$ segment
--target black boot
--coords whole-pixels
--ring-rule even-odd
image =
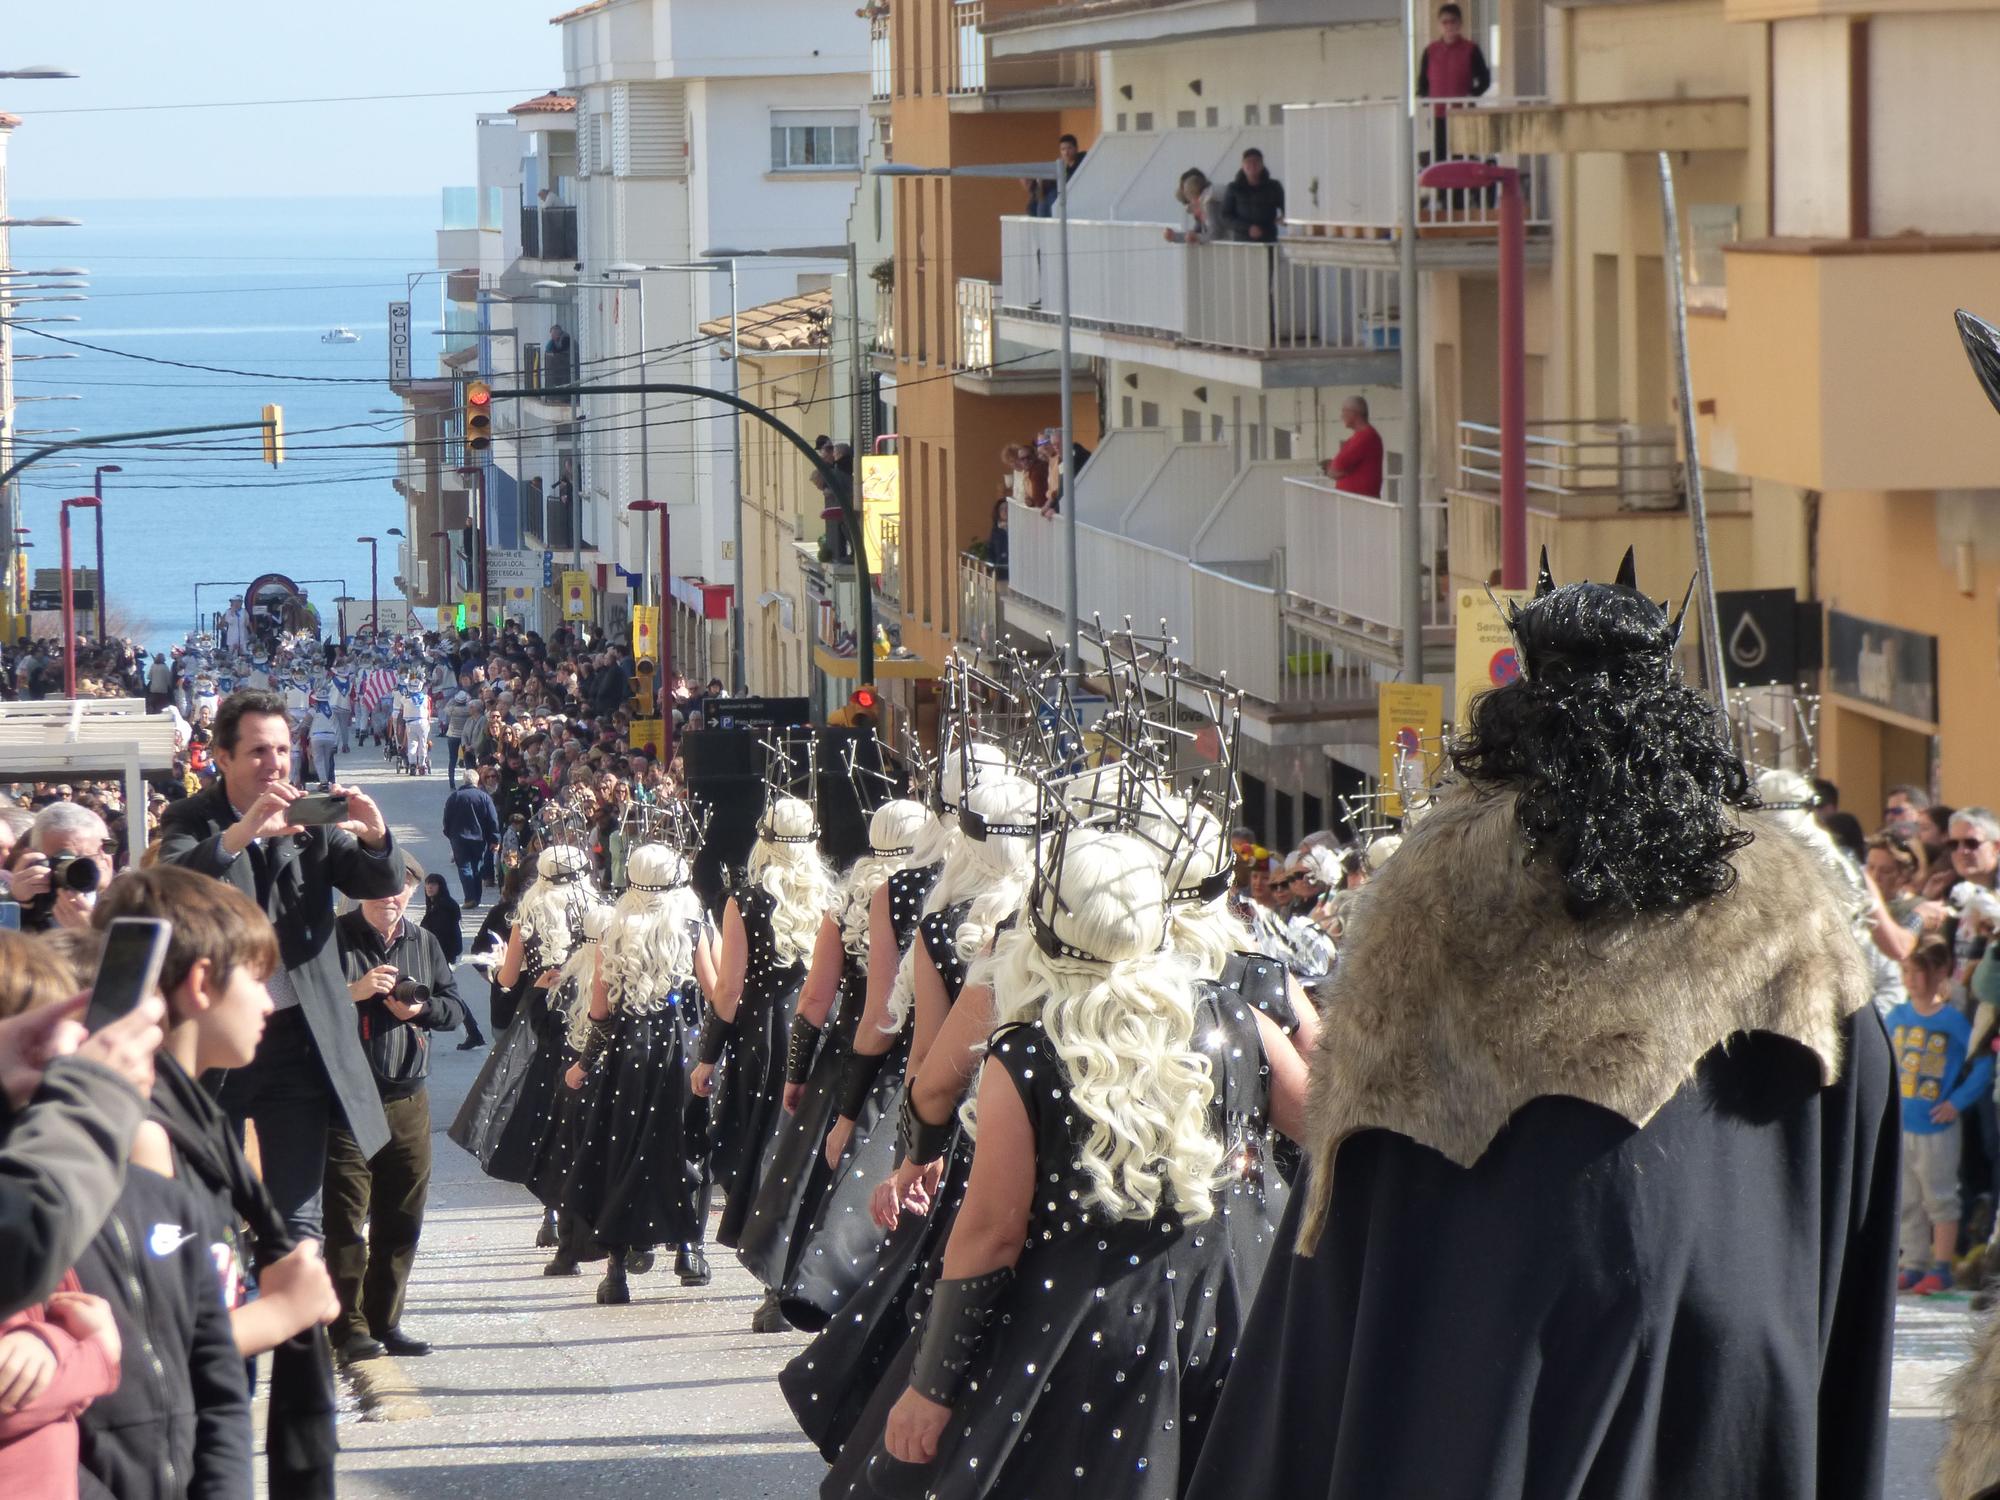
[[[632,1301],[627,1276],[625,1258],[623,1252],[614,1252],[610,1255],[607,1273],[600,1282],[596,1292],[596,1302],[601,1305],[626,1305]]]
[[[535,1242],[536,1248],[554,1248],[558,1242],[558,1237],[554,1209],[546,1209]]]
[[[759,1307],[753,1315],[752,1326],[753,1332],[764,1334],[783,1332],[790,1326],[782,1313],[777,1291],[767,1290]]]
[[[649,1273],[654,1268],[655,1258],[653,1250],[649,1248],[643,1249],[635,1248],[624,1252],[624,1267],[630,1274],[641,1275]]]
[[[675,1270],[682,1286],[697,1287],[709,1285],[712,1279],[710,1268],[700,1242],[680,1246],[676,1254]]]

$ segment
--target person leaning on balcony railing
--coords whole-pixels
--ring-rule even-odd
[[[572,340],[568,332],[558,323],[552,323],[544,348],[543,374],[545,387],[556,388],[569,386],[572,376]]]
[[[1370,425],[1368,404],[1365,397],[1357,395],[1345,399],[1340,418],[1350,434],[1333,457],[1322,464],[1323,470],[1342,492],[1379,499],[1383,485],[1384,447],[1378,431]]]
[[[1052,177],[1039,179],[1032,178],[1022,179],[1022,185],[1028,190],[1027,214],[1032,217],[1055,218],[1059,180]],[[1057,155],[1072,178],[1081,166],[1087,153],[1079,149],[1077,138],[1072,134],[1065,133],[1058,138]]]
[[[1174,196],[1185,213],[1182,229],[1166,229],[1164,238],[1173,243],[1197,244],[1239,237],[1230,232],[1229,223],[1223,204],[1223,195],[1199,168],[1191,168],[1181,173]]]

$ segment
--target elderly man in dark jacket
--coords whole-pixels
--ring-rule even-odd
[[[371,1158],[363,1155],[348,1131],[333,1131],[327,1173],[327,1259],[342,1313],[331,1333],[336,1351],[344,1360],[429,1353],[430,1345],[400,1327],[408,1277],[418,1245],[431,1170],[431,1131],[427,1092],[431,1033],[455,1030],[466,1016],[449,963],[434,936],[404,916],[423,872],[409,861],[403,888],[393,896],[368,900],[336,921],[336,933],[353,1021],[368,1058],[390,1127],[391,1143]]]
[[[235,1120],[255,1122],[266,1184],[294,1233],[319,1238],[329,1130],[344,1123],[366,1159],[389,1143],[389,1128],[356,1029],[334,939],[336,892],[362,900],[392,895],[402,888],[400,856],[377,804],[359,791],[335,788],[348,798],[346,820],[330,825],[301,826],[287,812],[304,793],[288,782],[291,730],[281,696],[245,689],[225,698],[216,715],[213,744],[219,778],[209,789],[167,807],[161,819],[161,859],[231,882],[257,903],[277,929],[283,963],[268,982],[276,1007],[252,1065],[226,1074],[218,1100]]]

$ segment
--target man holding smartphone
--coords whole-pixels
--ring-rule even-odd
[[[291,729],[283,697],[268,691],[242,690],[224,700],[216,715],[213,744],[219,779],[206,790],[168,807],[161,820],[161,859],[233,883],[264,910],[279,934],[282,962],[268,982],[276,1007],[253,1063],[228,1074],[218,1097],[233,1119],[256,1122],[265,1181],[294,1233],[319,1238],[329,1130],[345,1122],[363,1159],[374,1156],[391,1134],[357,1030],[334,937],[336,893],[363,900],[392,896],[402,889],[401,859],[377,804],[357,790],[333,788],[346,798],[346,819],[303,827],[290,810],[306,794],[290,781]]]

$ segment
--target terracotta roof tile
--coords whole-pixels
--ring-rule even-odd
[[[18,127],[22,122],[22,118],[0,111],[0,128],[11,128]]]
[[[765,352],[804,352],[830,346],[831,291],[819,290],[740,311],[741,343],[746,350]],[[729,338],[730,318],[725,317],[701,323],[700,330],[706,336]]]
[[[522,102],[510,107],[506,112],[513,115],[569,113],[574,112],[577,102],[574,97],[565,96],[552,91]]]
[[[589,0],[589,3],[582,4],[550,18],[550,24],[560,24],[589,14],[605,8],[609,4],[609,0]]]

